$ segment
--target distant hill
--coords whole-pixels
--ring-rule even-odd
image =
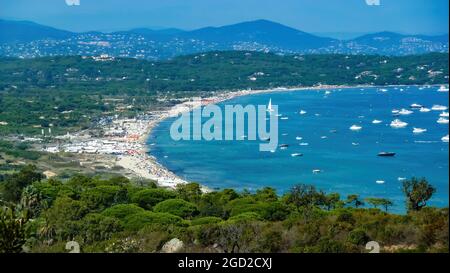
[[[360,36],[348,42],[356,44],[367,48],[364,50],[375,53],[378,51],[381,52],[393,52],[395,49],[404,53],[401,55],[410,54],[424,53],[429,52],[438,51],[444,47],[448,48],[449,39],[448,35],[431,36],[421,35],[406,35],[390,32],[381,32],[377,33]]]
[[[254,21],[241,23],[220,27],[210,27],[188,32],[182,34],[183,37],[190,38],[227,45],[246,42],[249,43],[257,43],[271,47],[275,47],[286,50],[300,50],[313,49],[328,46],[336,41],[335,39],[319,37],[284,25],[266,20],[258,20]]]
[[[406,35],[390,32],[383,32],[365,35],[349,40],[341,40],[314,35],[278,23],[265,20],[259,20],[218,27],[208,27],[190,31],[171,28],[155,30],[146,28],[138,28],[127,31],[108,33],[97,32],[75,33],[24,21],[10,21],[0,20],[0,56],[19,57],[25,58],[58,55],[92,55],[107,54],[112,56],[154,60],[163,59],[168,59],[181,55],[218,50],[242,50],[268,52],[272,52],[284,54],[323,54],[338,53],[342,54],[399,55],[409,55],[436,52],[448,52],[448,35],[433,36],[419,35]],[[12,44],[19,44],[22,46],[9,46]],[[66,40],[69,36],[74,39]],[[49,39],[54,41],[48,44]]]
[[[49,39],[65,39],[74,35],[74,33],[67,31],[61,30],[27,21],[12,21],[0,20],[0,43],[21,42],[28,42],[36,40]]]

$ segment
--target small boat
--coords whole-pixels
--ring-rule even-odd
[[[393,114],[397,114],[401,111],[400,110],[394,109],[390,112]]]
[[[376,119],[371,122],[374,124],[378,124],[383,123],[381,122],[383,121],[379,120]]]
[[[301,153],[293,153],[292,152],[291,157],[300,157],[304,155]]]
[[[314,174],[317,174],[322,172],[323,171],[319,169],[316,169],[312,170],[313,175]]]
[[[352,142],[352,145],[355,146],[359,146],[361,144],[354,142]]]
[[[379,92],[387,92],[388,90],[389,89],[381,88],[377,90],[381,91]]]
[[[442,136],[441,140],[446,143],[450,142],[449,141],[449,135],[447,135],[443,137]]]
[[[449,90],[449,88],[444,85],[441,85],[438,90],[438,92],[448,92]]]
[[[298,145],[303,146],[308,146],[309,144],[310,143],[303,142]]]
[[[302,115],[303,115],[307,113],[306,111],[302,110],[299,112],[301,116]]]
[[[298,136],[297,135],[296,140],[302,140],[303,138]]]
[[[333,129],[328,132],[332,133],[337,133],[337,130]]]
[[[442,124],[448,124],[449,122],[449,120],[445,118],[440,117],[437,121],[437,123]]]
[[[327,91],[329,90],[325,91],[325,95],[327,95],[331,94],[331,91]]]
[[[448,110],[448,107],[441,105],[433,105],[431,109],[435,111],[444,111]]]
[[[382,152],[378,153],[378,156],[383,157],[392,157],[396,155],[396,153],[394,152]]]
[[[352,125],[349,129],[353,131],[358,131],[362,129],[362,127],[357,125]]]
[[[415,103],[414,103],[410,105],[410,108],[415,109],[419,109],[423,107],[422,105]]]
[[[430,109],[425,107],[421,107],[419,111],[422,112],[429,112],[432,110]]]
[[[383,184],[386,182],[383,180],[377,180],[376,183],[379,184]]]
[[[403,181],[407,179],[408,178],[402,177],[398,177],[397,180],[399,181]]]
[[[423,133],[427,131],[427,129],[419,128],[414,127],[413,129],[413,133],[416,134],[418,134]]]
[[[327,139],[329,137],[325,136],[321,136],[321,139]]]
[[[447,117],[448,119],[449,115],[449,112],[444,112],[446,111],[443,112],[438,116],[443,117]]]
[[[413,113],[414,112],[406,109],[401,109],[398,113],[398,114],[403,115],[409,115]]]
[[[274,110],[272,106],[272,102],[270,98],[269,103],[267,108],[267,112],[273,112]]]
[[[279,147],[282,148],[286,148],[290,146],[287,144],[280,144]]]
[[[282,117],[279,119],[284,120],[288,120],[290,118],[286,117]]]
[[[407,126],[409,124],[398,119],[394,119],[396,120],[393,120],[390,124],[391,127],[396,128],[403,128]]]

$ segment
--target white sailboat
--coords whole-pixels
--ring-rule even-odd
[[[269,103],[267,109],[268,112],[273,112],[274,111],[272,106],[272,102],[270,98]]]

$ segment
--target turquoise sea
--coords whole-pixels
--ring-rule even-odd
[[[230,188],[255,190],[265,186],[275,187],[280,195],[298,183],[313,184],[318,188],[328,192],[339,192],[344,199],[347,194],[358,194],[364,197],[390,198],[394,203],[392,211],[402,213],[405,208],[403,194],[401,190],[401,178],[424,177],[438,189],[429,204],[442,207],[449,205],[449,146],[440,139],[448,134],[448,124],[436,123],[442,111],[421,112],[414,109],[412,114],[393,117],[392,109],[410,109],[410,104],[417,103],[429,108],[436,104],[448,106],[448,93],[437,92],[437,87],[424,88],[412,87],[392,87],[383,92],[376,88],[366,88],[315,90],[278,92],[239,97],[219,104],[223,108],[225,104],[258,105],[267,105],[270,98],[278,107],[279,113],[289,119],[279,120],[279,143],[290,144],[286,150],[277,149],[275,153],[258,151],[261,141],[175,141],[170,138],[169,129],[174,119],[168,119],[160,123],[152,132],[148,140],[150,152],[162,164],[181,177],[191,181],[195,181],[214,189]],[[406,128],[396,129],[388,126],[396,117],[409,124]],[[380,157],[376,155],[383,151],[396,152],[396,157]],[[424,128],[428,130],[421,134],[413,134],[413,127]],[[348,128],[353,125],[358,125],[363,128],[359,131],[353,131]],[[303,153],[302,157],[292,157],[291,153]],[[372,124],[373,119],[382,120],[379,124]],[[304,110],[307,114],[300,115],[299,110]],[[312,173],[316,169],[320,169],[320,173]]]

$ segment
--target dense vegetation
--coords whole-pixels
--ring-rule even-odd
[[[340,85],[366,84],[371,85],[406,84],[440,84],[448,81],[448,54],[435,53],[431,54],[400,57],[327,55],[281,56],[269,53],[233,51],[229,52],[217,52],[179,57],[169,61],[159,62],[152,62],[133,59],[118,59],[107,61],[96,61],[89,57],[49,57],[33,59],[0,59],[0,123],[0,134],[33,134],[40,133],[42,128],[53,127],[54,133],[65,133],[67,129],[81,129],[100,116],[118,112],[129,115],[171,104],[170,99],[197,95],[218,90],[255,89],[263,89],[283,86],[287,87],[310,86],[321,84]]]
[[[66,181],[45,180],[35,167],[27,166],[19,172],[6,176],[0,184],[0,199],[4,205],[0,210],[0,252],[65,252],[66,242],[73,240],[79,243],[83,252],[158,252],[166,241],[176,238],[184,241],[184,252],[365,252],[365,243],[373,240],[379,243],[383,251],[448,252],[448,208],[438,208],[426,207],[426,202],[436,190],[426,180],[414,178],[404,182],[403,189],[407,198],[408,214],[398,215],[388,213],[389,200],[377,199],[360,200],[359,195],[351,195],[343,199],[336,193],[327,194],[309,185],[295,185],[286,195],[278,196],[273,188],[263,188],[253,193],[245,191],[241,193],[228,189],[203,194],[199,185],[194,183],[179,186],[176,190],[158,188],[150,181],[144,185],[138,185],[121,176],[105,180],[94,177],[76,176]]]

